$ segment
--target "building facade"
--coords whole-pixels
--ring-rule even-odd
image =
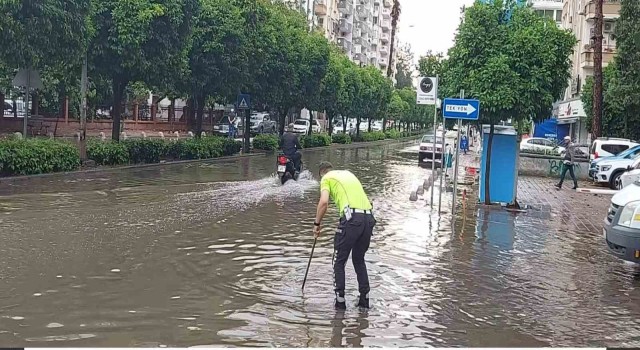
[[[379,68],[385,75],[390,62],[395,62],[396,53],[392,61],[390,52],[392,27],[391,20],[392,0],[314,0],[314,22],[324,33],[328,40],[335,43],[350,59],[362,66],[370,65]],[[396,28],[396,43],[395,48],[397,48],[397,32]]]
[[[593,45],[595,33],[595,0],[564,0],[562,12],[562,27],[571,31],[577,39],[577,44],[571,57],[572,65],[571,80],[562,101],[558,103],[554,110],[560,124],[570,124],[570,135],[580,142],[590,142],[590,136],[587,131],[586,114],[581,99],[582,87],[587,78],[593,76],[594,70],[593,58],[594,54]],[[603,67],[612,61],[616,52],[616,46],[614,34],[615,22],[618,17],[621,5],[619,0],[604,0],[603,9],[604,18],[603,31]]]

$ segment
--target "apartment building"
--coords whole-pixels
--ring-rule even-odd
[[[329,40],[336,43],[347,56],[355,62],[363,66],[370,65],[377,67],[386,74],[391,58],[390,54],[391,34],[391,11],[393,4],[391,0],[314,0],[314,10],[315,22]]]
[[[553,113],[558,117],[558,124],[568,124],[570,128],[570,135],[581,142],[587,142],[591,140],[586,129],[587,125],[585,121],[586,115],[581,99],[582,86],[587,78],[593,76],[594,70],[594,63],[593,58],[594,54],[593,45],[595,33],[595,0],[564,0],[562,12],[562,27],[573,32],[578,42],[571,58],[572,64],[572,77],[568,88],[565,93],[564,100],[558,103]],[[615,22],[618,17],[621,5],[619,0],[604,0],[603,9],[604,18],[603,33],[603,67],[612,61],[616,52],[616,46],[614,34]]]
[[[541,16],[549,18],[555,21],[559,25],[557,26],[562,26],[563,0],[528,0],[528,4],[530,4],[534,11]]]

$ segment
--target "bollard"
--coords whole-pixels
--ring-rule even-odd
[[[127,139],[127,135],[126,132],[122,132],[121,135],[121,139],[125,140]]]
[[[22,139],[23,137],[22,138],[22,133],[20,132],[15,132],[13,135],[14,138],[17,139]]]
[[[161,139],[165,139],[163,138],[165,137],[163,132],[159,132],[158,134]]]
[[[146,139],[147,137],[146,133],[144,132],[142,132],[141,135],[143,139]]]
[[[48,135],[48,136],[50,139],[54,139],[55,137],[53,132],[49,132]]]
[[[206,132],[204,131],[201,132],[201,137],[204,137],[202,138],[206,137]]]
[[[421,185],[420,187],[419,185],[416,191],[417,194],[419,195],[423,195],[424,193],[424,189],[425,187]]]
[[[416,201],[418,200],[418,196],[416,192],[417,191],[412,191],[410,195],[410,201]]]
[[[194,136],[193,132],[191,131],[188,132],[188,137],[193,138]]]
[[[81,133],[80,132],[76,132],[75,135],[76,141],[77,139],[78,143],[81,137]]]
[[[179,131],[175,131],[174,133],[176,140],[179,140],[180,136],[180,135]]]
[[[106,140],[106,136],[104,132],[100,132],[100,137],[101,141],[105,141]]]

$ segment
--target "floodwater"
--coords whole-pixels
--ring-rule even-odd
[[[311,170],[299,181],[280,186],[272,176],[275,156],[259,156],[208,163],[197,163],[38,178],[0,183],[0,346],[290,346],[294,347],[359,346],[640,346],[640,274],[637,268],[620,262],[605,252],[599,232],[558,232],[554,214],[511,214],[498,210],[474,209],[453,221],[450,215],[450,193],[443,194],[444,213],[440,216],[428,206],[429,191],[416,202],[409,201],[409,192],[428,175],[429,169],[418,167],[414,144],[401,144],[374,147],[306,151],[304,157]],[[345,312],[334,312],[331,269],[333,208],[315,253],[304,294],[301,286],[313,239],[311,234],[318,192],[315,165],[325,158],[359,176],[374,203],[378,224],[367,258],[372,287],[372,309],[366,313],[351,307]],[[357,288],[351,265],[347,265],[348,305],[355,303]]]

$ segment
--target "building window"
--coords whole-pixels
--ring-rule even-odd
[[[562,20],[562,10],[556,10],[556,20],[557,22],[561,22]]]

